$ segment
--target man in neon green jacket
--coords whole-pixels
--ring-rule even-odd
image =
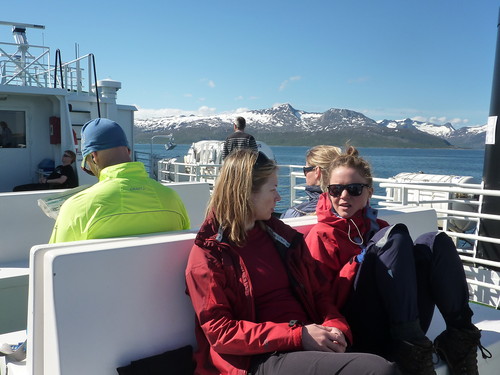
[[[107,238],[186,229],[190,228],[190,221],[183,203],[175,191],[149,178],[143,164],[131,161],[127,140],[122,128],[116,123],[108,119],[98,118],[86,123],[82,129],[82,168],[98,177],[99,182],[71,197],[61,206],[49,243],[65,242],[101,238]]]

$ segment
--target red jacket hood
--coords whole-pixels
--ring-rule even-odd
[[[320,197],[317,206],[317,211],[318,223],[323,223],[334,227],[347,233],[348,227],[350,221],[354,222],[363,236],[365,245],[377,230],[388,225],[388,223],[377,218],[378,211],[369,206],[367,206],[348,219],[344,219],[337,215],[333,208],[331,201],[329,198],[328,193],[324,192]],[[351,228],[352,236],[358,235],[356,228]]]

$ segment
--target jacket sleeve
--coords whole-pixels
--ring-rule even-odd
[[[321,314],[322,324],[325,326],[337,328],[343,332],[348,341],[352,343],[352,334],[349,326],[344,316],[340,313],[335,301],[331,284],[322,271],[321,263],[312,257],[304,241],[304,253],[302,256],[302,262],[307,263],[310,270],[309,283],[312,290],[317,311]]]
[[[255,139],[253,136],[250,136],[249,139],[249,148],[253,150],[258,151],[258,147]]]
[[[229,285],[220,262],[207,251],[195,245],[193,246],[186,271],[186,280],[187,290],[193,305],[197,320],[203,331],[206,338],[213,350],[221,354],[244,355],[252,355],[276,351],[283,351],[298,350],[302,348],[302,327],[294,326],[290,327],[288,323],[275,323],[271,322],[257,323],[234,315],[238,311],[253,311],[254,306],[235,306],[237,300],[242,300],[236,295],[238,291],[233,285]]]

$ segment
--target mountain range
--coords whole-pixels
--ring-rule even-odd
[[[307,112],[293,108],[290,104],[283,104],[271,108],[259,110],[249,110],[245,112],[231,113],[208,116],[186,115],[135,120],[135,141],[139,143],[148,143],[153,135],[172,134],[177,143],[189,143],[206,139],[225,139],[233,130],[232,124],[236,116],[243,116],[247,122],[246,132],[250,133],[257,139],[265,142],[270,145],[299,145],[310,146],[318,144],[328,144],[342,146],[348,142],[357,147],[441,148],[484,148],[486,126],[466,127],[456,129],[449,123],[441,125],[409,119],[376,121],[358,112],[346,109],[330,109],[322,113]]]

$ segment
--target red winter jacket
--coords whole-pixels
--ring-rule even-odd
[[[205,220],[197,236],[190,254],[186,270],[187,292],[191,299],[196,315],[196,335],[198,347],[195,357],[197,363],[196,374],[247,374],[252,356],[277,351],[293,351],[302,350],[302,330],[300,326],[273,322],[256,323],[256,315],[251,281],[244,263],[238,253],[238,248],[228,243],[215,219],[211,216]],[[283,254],[286,265],[292,278],[297,281],[293,287],[311,321],[306,323],[315,323],[338,328],[343,332],[348,341],[352,341],[351,333],[346,321],[333,304],[331,293],[316,261],[311,257],[301,234],[279,220],[272,218],[263,223],[276,244],[276,248]]]
[[[387,222],[375,218],[376,211],[369,207],[364,208],[349,219],[345,219],[338,216],[333,212],[331,202],[327,193],[323,193],[319,199],[316,211],[319,222],[311,228],[306,238],[307,245],[313,257],[320,262],[323,272],[329,280],[333,293],[336,305],[340,310],[344,305],[352,289],[355,276],[360,265],[354,258],[362,251],[361,247],[353,242],[361,242],[354,237],[359,237],[358,229],[362,236],[365,246],[373,233],[368,233],[374,229],[374,224],[380,228],[388,226]],[[376,224],[367,216],[368,210],[373,213]]]

